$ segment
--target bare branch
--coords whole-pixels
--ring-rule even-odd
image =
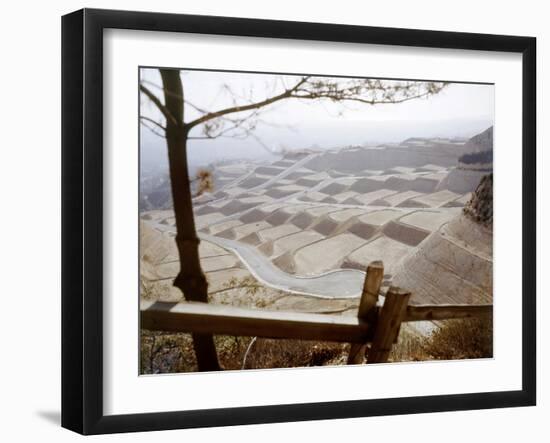
[[[168,120],[175,124],[179,124],[170,112],[167,107],[164,106],[157,96],[155,96],[145,85],[141,84],[139,86],[141,92],[142,92],[154,103],[164,116]]]
[[[231,119],[224,116],[217,119],[212,122],[208,121],[203,124],[203,136],[191,136],[187,138],[190,140],[209,140],[222,137],[241,138],[245,138],[256,128],[258,120],[256,118],[260,113],[261,109],[256,109],[252,113],[241,118]],[[229,122],[230,126],[226,127],[225,124]]]
[[[341,116],[345,109],[353,109],[346,104],[358,103],[371,105],[380,104],[395,104],[427,97],[441,91],[447,84],[442,82],[388,81],[377,79],[339,79],[305,76],[300,78],[290,88],[286,85],[284,77],[280,78],[279,86],[283,86],[284,90],[280,93],[254,103],[252,89],[247,96],[239,95],[227,84],[222,85],[220,91],[224,91],[230,95],[232,106],[215,112],[209,112],[205,109],[184,99],[182,94],[177,94],[172,91],[164,91],[166,96],[178,98],[195,110],[203,115],[184,125],[190,130],[197,126],[202,126],[202,135],[189,136],[188,140],[210,140],[223,137],[240,138],[254,137],[265,149],[272,150],[252,133],[259,123],[270,124],[262,121],[258,117],[268,105],[290,98],[307,101],[312,101],[316,100],[338,102],[344,108],[337,114]],[[228,118],[228,114],[238,114],[248,113],[241,118]],[[146,86],[140,85],[141,89],[153,100],[147,92]],[[144,81],[156,88],[163,89],[152,82]],[[149,121],[159,128],[166,129],[156,122]],[[238,104],[237,98],[248,103]],[[277,89],[277,82],[273,82],[273,87]],[[157,100],[156,104],[163,105]],[[274,88],[271,92],[275,94]]]
[[[153,82],[147,80],[143,80],[141,84],[147,84],[162,91],[166,94],[173,97],[183,99],[184,103],[199,112],[206,114],[209,112],[203,108],[202,108],[186,99],[181,95],[171,91],[167,90],[165,91],[163,87]]]
[[[299,99],[311,100],[316,99],[326,99],[336,102],[357,102],[371,105],[380,104],[395,104],[426,97],[440,92],[448,84],[443,82],[393,82],[389,84],[377,79],[355,79],[344,81],[320,78],[309,81],[292,93],[291,97]]]
[[[150,118],[145,116],[140,116],[140,119],[143,121],[147,121],[153,124],[158,127],[164,131],[166,130],[166,128],[158,122],[153,119]]]
[[[286,90],[282,93],[272,97],[263,100],[245,105],[231,107],[214,112],[209,113],[189,123],[187,126],[191,128],[204,123],[215,118],[224,116],[228,114],[248,111],[260,108],[286,98],[292,97],[292,94],[297,91],[300,86],[307,81],[309,77],[304,77],[291,88]]]
[[[140,123],[154,134],[162,138],[166,138],[166,137],[165,133],[162,133],[158,131],[152,126],[147,122],[152,119],[144,120],[143,118],[140,122]]]
[[[354,102],[373,105],[378,104],[395,104],[426,97],[440,92],[447,84],[443,82],[393,82],[388,84],[378,79],[355,79],[344,81],[337,79],[315,78],[309,77],[302,77],[292,88],[286,88],[282,93],[260,101],[241,105],[237,105],[214,112],[210,112],[189,123],[189,127],[193,127],[232,113],[238,113],[258,109],[279,101],[289,98],[294,98],[306,100],[325,99],[335,102]],[[235,104],[235,96],[227,85],[223,85],[231,94]]]

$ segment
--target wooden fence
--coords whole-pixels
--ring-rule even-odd
[[[383,264],[377,260],[368,266],[357,317],[238,308],[230,306],[188,302],[177,303],[142,301],[140,306],[141,314],[141,328],[174,332],[207,333],[224,335],[346,342],[351,343],[347,364],[361,364],[366,354],[368,363],[386,363],[392,347],[396,343],[402,322],[441,320],[477,317],[492,315],[492,305],[409,305],[410,292],[391,286],[386,293],[382,307],[378,303],[383,274]]]

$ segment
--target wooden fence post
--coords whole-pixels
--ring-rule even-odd
[[[393,344],[397,339],[402,321],[405,317],[408,303],[411,293],[396,287],[390,287],[387,292],[385,300],[378,319],[374,336],[367,358],[367,363],[383,363],[387,361]]]
[[[378,296],[382,282],[384,273],[384,267],[382,261],[373,261],[368,266],[358,311],[358,318],[364,320],[368,320],[375,308],[378,300]],[[349,352],[347,364],[359,364],[363,363],[366,349],[366,344],[356,344],[352,343]]]

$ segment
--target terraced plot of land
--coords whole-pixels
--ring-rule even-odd
[[[345,257],[364,243],[364,239],[350,233],[343,233],[301,248],[294,255],[296,274],[305,276],[316,275],[329,271],[333,269],[338,269]]]
[[[404,224],[410,225],[427,231],[432,232],[440,228],[444,224],[448,222],[459,214],[460,210],[439,211],[423,210],[418,210],[402,217],[399,221]]]
[[[461,197],[461,195],[447,190],[443,190],[435,193],[421,196],[415,197],[411,203],[417,207],[423,207],[436,208],[444,205],[456,200]]]
[[[262,230],[257,233],[261,240],[264,241],[276,240],[276,239],[290,235],[300,231],[300,229],[293,225],[286,224]]]
[[[384,236],[380,236],[374,240],[365,244],[351,253],[344,261],[343,266],[358,269],[366,269],[369,263],[376,260],[382,260],[385,265],[385,274],[393,274],[394,268],[397,263],[411,251],[412,247],[400,242]]]
[[[441,154],[433,155],[432,145],[425,141],[406,145],[410,149],[423,153],[414,156],[403,147],[366,149],[362,148],[284,157],[270,164],[256,165],[238,163],[221,166],[225,179],[218,182],[221,187],[212,194],[194,200],[195,222],[199,233],[210,240],[201,242],[201,261],[213,288],[222,288],[223,280],[246,275],[254,268],[244,257],[251,257],[250,251],[256,253],[262,268],[273,268],[266,275],[285,275],[285,279],[323,276],[327,273],[347,269],[363,271],[372,260],[383,260],[388,282],[398,269],[408,272],[416,266],[410,258],[415,252],[423,250],[425,243],[460,215],[462,207],[469,201],[478,181],[479,173],[459,172],[455,167],[457,155],[447,145]],[[450,246],[432,248],[439,265],[460,268],[461,264],[471,262],[446,240],[442,241]],[[175,231],[172,211],[151,211],[141,215],[143,222],[171,235]],[[157,279],[168,279],[178,274],[177,254],[172,254],[170,262],[165,261],[151,266]],[[485,261],[473,261],[483,269]],[[240,255],[238,245],[242,245],[244,253]],[[410,264],[404,268],[404,259]]]

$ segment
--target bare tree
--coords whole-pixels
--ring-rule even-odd
[[[153,93],[148,82],[142,81],[139,86],[140,90],[161,112],[163,122],[140,115],[141,123],[159,135],[166,138],[173,200],[177,232],[176,239],[180,263],[180,271],[173,284],[183,292],[187,300],[204,302],[208,301],[208,283],[200,265],[199,250],[199,240],[196,232],[193,214],[190,181],[187,158],[187,141],[195,139],[213,139],[226,136],[235,137],[253,136],[261,111],[273,104],[288,99],[307,101],[324,100],[342,103],[357,103],[365,105],[394,104],[430,96],[441,91],[447,84],[439,82],[387,81],[376,79],[356,79],[303,76],[297,77],[292,85],[287,86],[284,79],[273,86],[271,94],[258,101],[251,92],[247,97],[240,97],[226,85],[232,101],[232,106],[214,111],[206,110],[186,100],[179,69],[159,69],[162,83],[159,88],[162,92],[163,100]],[[194,345],[200,371],[219,369],[214,343],[211,335],[194,334]],[[190,108],[199,116],[187,122],[185,111]],[[202,128],[201,136],[191,136],[190,132],[195,128]]]

